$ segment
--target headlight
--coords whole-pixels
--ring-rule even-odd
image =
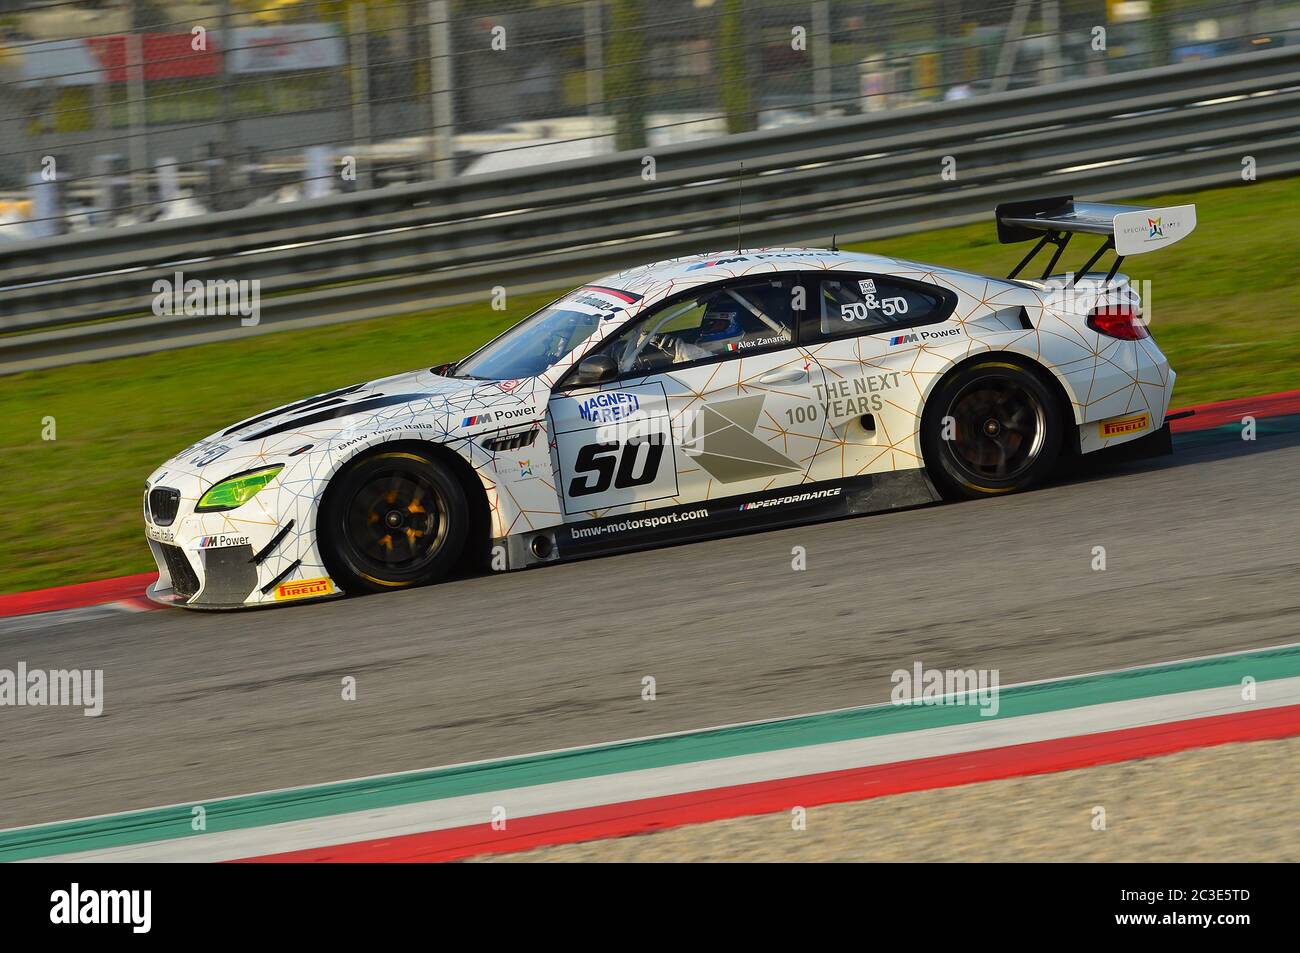
[[[284,467],[280,465],[235,475],[211,487],[200,499],[195,512],[208,512],[228,510],[239,507],[251,499],[275,477]]]

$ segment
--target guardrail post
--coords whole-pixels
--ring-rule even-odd
[[[97,182],[96,211],[94,225],[111,227],[119,214],[129,206],[131,200],[129,174],[129,160],[120,154],[102,154],[96,157],[94,170],[98,177]]]
[[[828,0],[815,0],[812,4],[812,39],[811,48],[813,68],[814,113],[818,116],[826,116],[831,112],[832,102],[831,39],[830,33],[831,24]]]
[[[372,143],[369,93],[368,42],[366,8],[364,3],[354,2],[349,5],[351,104],[353,149],[359,152],[361,146],[371,147]],[[371,188],[373,184],[372,174],[373,150],[368,148],[368,156],[357,156],[357,187],[363,189]]]
[[[455,175],[454,150],[454,99],[452,87],[452,60],[449,27],[449,5],[447,0],[428,0],[431,94],[431,143],[432,179],[449,179]]]
[[[175,157],[162,157],[156,160],[155,167],[159,192],[159,197],[164,213],[168,210],[168,205],[180,198],[177,163]]]
[[[144,57],[144,35],[135,24],[133,15],[132,31],[128,36],[128,96],[130,172],[132,200],[137,215],[144,214],[149,200],[146,84]]]
[[[329,195],[332,190],[331,148],[321,145],[308,147],[304,156],[304,174],[303,185],[305,198],[320,198]]]
[[[1049,84],[1059,83],[1062,78],[1060,42],[1060,9],[1058,0],[1042,0],[1042,31],[1045,35],[1048,43],[1045,59],[1046,68],[1043,77],[1043,82]]]
[[[229,163],[233,163],[239,151],[237,121],[236,117],[232,79],[232,51],[236,44],[232,25],[233,13],[231,0],[221,0],[219,11],[221,30],[220,34],[221,54],[220,98],[223,157]]]
[[[30,173],[28,191],[32,201],[32,213],[29,232],[35,237],[43,238],[56,236],[61,233],[64,222],[62,216],[60,189],[57,179],[47,179],[42,172]]]
[[[584,58],[587,113],[590,118],[604,114],[603,102],[604,90],[603,62],[602,5],[601,0],[586,0],[584,7]]]
[[[1012,13],[998,57],[994,75],[991,81],[991,89],[995,92],[1006,91],[1014,68],[1018,46],[1026,25],[1033,0],[1017,0],[1016,6]]]

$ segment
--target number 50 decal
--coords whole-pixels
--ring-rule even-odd
[[[583,393],[576,397],[557,395],[551,399],[547,412],[555,427],[556,486],[562,510],[567,515],[674,498],[678,495],[676,457],[666,393],[661,382],[621,387],[617,401],[602,393]],[[635,411],[625,413],[634,404]]]
[[[874,295],[867,295],[863,302],[848,303],[841,306],[841,319],[846,322],[857,320],[868,320],[871,310],[878,310],[886,317],[891,317],[908,313],[908,304],[905,298],[901,296],[885,298],[878,301]]]
[[[611,489],[624,490],[653,484],[657,478],[664,453],[664,434],[653,433],[624,443],[612,442],[600,442],[585,445],[578,451],[574,467],[577,474],[569,483],[568,495],[573,498],[603,493]]]

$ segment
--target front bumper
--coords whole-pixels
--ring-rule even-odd
[[[147,597],[158,604],[197,609],[235,609],[337,598],[343,594],[328,577],[305,572],[300,561],[293,561],[272,576],[273,569],[264,568],[270,559],[255,563],[256,554],[252,545],[193,549],[149,538],[149,545],[159,569],[159,580],[147,590]]]
[[[160,575],[157,583],[148,590],[148,597],[159,604],[200,609],[233,609],[336,597],[342,594],[320,565],[311,532],[305,533],[295,520],[278,521],[275,508],[251,503],[237,510],[206,514],[194,512],[194,493],[183,491],[174,510],[163,513],[164,526],[155,521],[157,509],[145,506],[146,538]]]
[[[227,608],[247,605],[259,592],[259,573],[252,544],[203,549],[187,549],[175,542],[167,543],[150,539],[149,544],[159,569],[159,582],[149,590],[149,597],[160,603],[198,608]]]

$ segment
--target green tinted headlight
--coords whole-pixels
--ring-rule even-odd
[[[201,498],[196,508],[196,512],[207,512],[234,509],[244,504],[254,496],[263,488],[282,470],[284,466],[275,466],[235,475],[213,486]]]

